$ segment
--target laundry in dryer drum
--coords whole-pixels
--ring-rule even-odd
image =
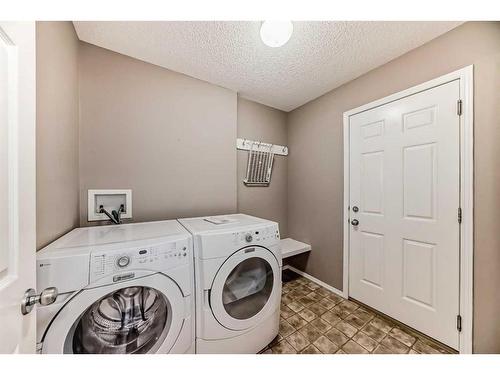
[[[225,292],[223,296],[223,301],[225,304],[233,302],[249,296],[259,292],[265,287],[267,278],[268,276],[265,268],[256,268],[240,273],[236,272],[232,275],[229,276],[225,286]]]

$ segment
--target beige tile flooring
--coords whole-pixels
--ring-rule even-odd
[[[292,354],[296,353],[313,354],[417,354],[452,354],[452,350],[389,320],[373,311],[361,306],[353,301],[344,299],[313,282],[287,269],[283,276],[283,284],[280,326],[278,336],[265,348],[260,352],[267,354]]]

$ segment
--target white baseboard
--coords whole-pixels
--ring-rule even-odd
[[[342,297],[347,299],[348,297],[340,290],[334,287],[329,285],[322,281],[310,275],[305,272],[299,270],[294,267],[289,265],[285,265],[284,267],[283,265],[283,270],[289,269],[290,270],[314,282],[328,290]]]

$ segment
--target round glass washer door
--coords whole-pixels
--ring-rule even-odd
[[[182,327],[182,323],[185,315],[183,297],[181,291],[173,281],[164,275],[155,274],[149,276],[107,286],[84,290],[74,296],[62,309],[50,325],[43,342],[42,353],[103,354],[119,354],[168,353],[174,344]]]
[[[234,330],[243,330],[254,326],[271,308],[279,308],[279,300],[281,288],[281,280],[278,261],[270,251],[262,247],[255,246],[242,249],[230,256],[222,265],[215,277],[210,295],[210,302],[215,318],[226,328]]]
[[[65,345],[65,352],[77,354],[144,354],[157,348],[168,331],[171,322],[170,317],[171,308],[169,302],[162,293],[149,287],[140,286],[132,286],[118,289],[106,295],[91,305],[79,318],[72,327],[66,338]]]

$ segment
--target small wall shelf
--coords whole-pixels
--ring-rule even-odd
[[[280,241],[281,247],[282,258],[284,259],[293,256],[303,253],[312,251],[311,245],[302,242],[289,238],[285,238]]]

